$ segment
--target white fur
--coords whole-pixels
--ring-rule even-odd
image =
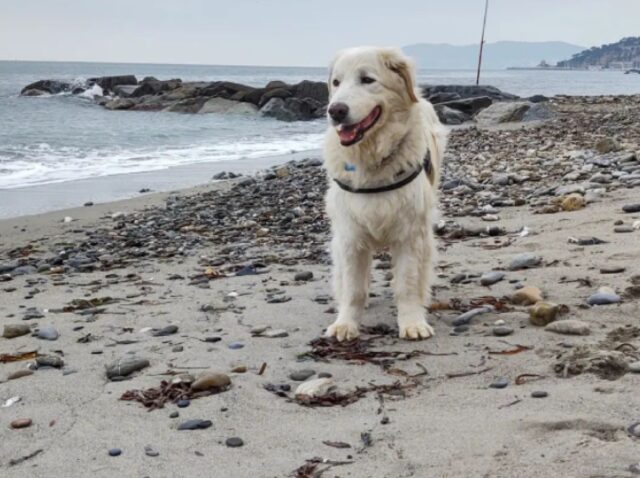
[[[329,82],[331,104],[338,102],[347,104],[350,110],[348,124],[360,122],[377,106],[382,106],[382,115],[360,142],[346,147],[340,143],[336,125],[330,124],[325,136],[324,161],[331,182],[326,197],[326,208],[332,224],[332,253],[334,273],[334,294],[339,307],[337,320],[327,329],[327,335],[347,341],[358,336],[358,326],[368,298],[369,278],[373,252],[387,247],[393,258],[393,285],[397,306],[400,337],[410,339],[427,338],[435,334],[426,319],[426,308],[430,300],[432,267],[436,250],[432,226],[432,216],[437,204],[437,187],[447,132],[440,122],[431,104],[424,100],[412,101],[410,91],[419,99],[419,91],[415,90],[415,73],[409,61],[397,49],[362,47],[342,51],[332,64]],[[370,194],[360,194],[343,191],[331,178],[335,178],[356,187],[374,187],[392,183],[400,172],[416,170],[421,164],[428,149],[430,151],[434,172],[429,178],[423,173],[404,187],[388,192]],[[363,75],[377,80],[371,84],[362,84],[361,79]],[[355,171],[345,171],[346,164],[355,167]],[[340,85],[332,86],[336,78]]]

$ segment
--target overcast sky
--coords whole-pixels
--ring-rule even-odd
[[[401,46],[420,42],[462,44],[478,43],[485,0],[99,0],[0,0],[0,60],[39,60],[266,65],[325,65],[338,48],[367,44]],[[534,41],[559,40],[588,47],[618,41],[622,36],[640,36],[640,0],[490,0],[486,41],[511,40]]]

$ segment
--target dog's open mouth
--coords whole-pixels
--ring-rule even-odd
[[[343,146],[349,146],[354,144],[361,140],[366,132],[377,122],[381,114],[381,106],[376,106],[363,120],[358,123],[350,125],[339,125],[337,130],[340,141]]]

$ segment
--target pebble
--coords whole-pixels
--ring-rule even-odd
[[[304,382],[297,387],[295,392],[295,396],[304,397],[318,397],[326,395],[333,387],[333,381],[328,378],[319,378]]]
[[[548,397],[548,392],[544,391],[535,391],[531,393],[531,397],[536,398],[544,398]]]
[[[636,474],[640,474],[640,462],[638,463],[636,463],[629,465],[628,469],[631,473]]]
[[[552,322],[545,326],[545,330],[548,331],[568,335],[589,335],[591,331],[589,325],[585,322],[579,320],[573,319],[567,319],[565,320],[560,320]]]
[[[109,450],[108,453],[110,456],[115,457],[119,456],[122,454],[122,450],[118,448],[113,448]]]
[[[451,324],[455,327],[463,325],[468,325],[474,317],[486,313],[494,311],[494,308],[491,306],[485,306],[473,309],[472,309],[458,316]]]
[[[601,292],[597,292],[589,297],[586,302],[590,305],[606,305],[618,303],[621,301],[621,297],[614,293]]]
[[[146,359],[134,357],[124,357],[106,366],[106,372],[107,378],[112,379],[119,377],[126,377],[132,373],[143,369],[149,366],[150,362]]]
[[[522,305],[532,305],[543,300],[542,291],[538,287],[532,286],[524,286],[516,291],[511,297],[511,301],[515,304]]]
[[[18,337],[24,335],[28,334],[30,331],[30,327],[26,324],[8,324],[4,326],[3,333],[2,337],[9,339]]]
[[[191,385],[191,389],[195,391],[201,391],[219,388],[223,388],[229,386],[231,382],[230,378],[225,374],[221,373],[209,372],[204,372],[198,376],[198,377]]]
[[[506,388],[509,384],[509,380],[506,378],[500,378],[490,384],[489,387],[491,388],[498,389],[502,389]]]
[[[539,266],[542,262],[542,258],[532,253],[524,253],[515,257],[512,261],[509,266],[509,270],[518,270],[530,268]]]
[[[189,406],[190,404],[190,400],[186,399],[181,399],[176,403],[177,407],[181,408],[185,408]]]
[[[497,326],[492,329],[493,335],[500,337],[511,335],[514,331],[515,330],[511,328],[506,326]]]
[[[301,370],[292,372],[289,376],[290,379],[294,381],[299,381],[301,382],[306,380],[312,376],[316,373],[314,370],[308,369],[305,369]]]
[[[504,272],[496,271],[492,271],[485,273],[481,276],[480,280],[480,284],[484,286],[489,286],[494,284],[504,279],[506,274]]]
[[[600,268],[600,273],[603,274],[615,274],[625,272],[626,268],[622,266],[604,266]]]
[[[294,279],[296,281],[306,281],[304,282],[311,280],[313,277],[313,273],[310,271],[303,271],[295,274]]]
[[[627,430],[630,435],[637,438],[640,438],[640,422],[635,422],[628,427]]]
[[[41,339],[53,341],[57,340],[59,336],[59,332],[52,326],[45,326],[38,329],[36,336]]]
[[[181,345],[177,345],[172,348],[172,352],[182,352],[184,349],[185,348]]]
[[[272,330],[268,330],[264,332],[261,336],[263,337],[270,338],[281,338],[286,337],[289,335],[287,331],[283,329],[274,329]]]
[[[628,367],[629,372],[634,373],[640,374],[640,361],[636,361],[629,364]]]
[[[635,203],[637,204],[632,204],[624,205],[622,208],[623,211],[627,213],[635,213],[640,212],[640,203]]]
[[[7,380],[13,380],[28,376],[33,375],[34,371],[27,369],[21,369],[11,373],[7,376]]]
[[[14,420],[10,423],[11,428],[15,429],[19,429],[26,428],[32,425],[32,420],[28,418],[22,418]]]
[[[467,332],[470,328],[470,326],[465,324],[463,325],[461,325],[454,327],[453,332],[455,334],[459,334]]]
[[[586,206],[586,202],[584,198],[581,194],[577,193],[572,193],[563,198],[560,204],[561,208],[565,211],[575,211],[583,208]]]
[[[537,326],[545,326],[555,320],[558,314],[559,310],[559,306],[555,304],[544,302],[538,302],[532,306],[529,311],[530,317],[530,323]]]
[[[239,447],[243,446],[244,443],[242,439],[238,437],[229,437],[231,438],[227,438],[225,442],[227,447]]]
[[[209,420],[193,419],[192,420],[188,420],[182,423],[178,426],[178,430],[191,430],[204,429],[208,428],[212,425],[212,421]]]
[[[169,418],[173,418],[172,419],[180,417],[179,416],[179,412],[175,411],[169,414]]]
[[[148,445],[144,447],[145,455],[151,457],[155,457],[159,456],[159,452],[153,449],[151,446]]]
[[[172,335],[178,332],[178,326],[174,325],[169,325],[161,329],[153,329],[151,334],[156,337]]]
[[[243,343],[239,342],[233,342],[229,344],[228,343],[228,348],[234,350],[240,349],[244,348],[245,345]]]
[[[241,366],[237,366],[231,369],[231,372],[236,373],[246,373],[248,369],[247,368],[246,366],[242,365]]]
[[[634,228],[631,226],[623,225],[625,226],[618,226],[614,227],[614,232],[617,233],[630,233],[634,232]]]

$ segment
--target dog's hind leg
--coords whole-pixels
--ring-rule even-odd
[[[367,300],[370,270],[372,258],[369,250],[352,242],[344,241],[337,235],[333,238],[332,247],[334,274],[334,291],[335,297],[338,302],[338,316],[336,320],[327,330],[326,335],[336,337],[339,341],[355,339],[359,334],[358,326]]]
[[[430,254],[430,240],[426,237],[421,239],[415,238],[411,241],[398,244],[392,248],[392,254],[394,258],[394,290],[397,302],[399,334],[400,338],[415,339],[429,338],[434,335],[434,330],[426,321],[426,306],[429,298]]]

